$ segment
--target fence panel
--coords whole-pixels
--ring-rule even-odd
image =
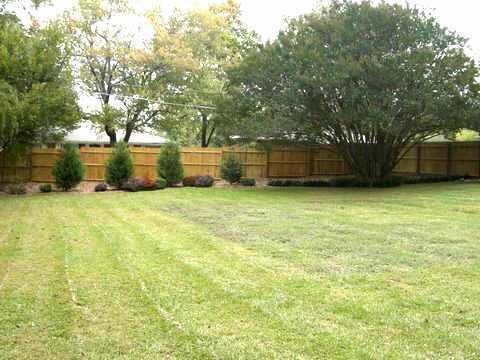
[[[54,178],[52,173],[56,162],[58,160],[60,152],[58,149],[47,149],[33,148],[31,154],[32,172],[31,181],[36,182],[53,182]]]
[[[241,159],[244,177],[261,178],[295,178],[345,175],[351,173],[334,146],[324,145],[301,148],[275,147],[269,151],[265,151],[241,147],[219,148],[182,148],[181,153],[185,172],[185,176],[210,175],[217,179],[220,178],[220,168],[222,157],[230,154]],[[396,173],[480,176],[480,142],[467,142],[463,143],[428,143],[411,149],[400,162],[395,170]],[[60,153],[59,149],[48,149],[34,148],[29,154],[16,158],[0,153],[0,182],[18,181],[53,182],[52,171]],[[111,154],[112,148],[85,147],[79,150],[79,155],[86,169],[85,181],[104,181],[105,163]],[[130,151],[134,165],[134,176],[155,178],[157,160],[160,149],[132,147]]]
[[[223,148],[223,156],[234,156],[241,161],[242,165],[242,172],[244,177],[253,178],[263,178],[267,177],[267,152],[248,148],[234,147],[232,148]]]
[[[29,181],[30,177],[31,177],[30,170],[31,169],[30,158],[28,155],[23,155],[14,156],[0,153],[0,182],[24,182]]]
[[[448,171],[448,143],[444,143],[442,144],[422,144],[420,148],[420,174],[447,175]]]
[[[451,165],[450,169],[452,175],[459,175],[480,176],[480,143],[453,143],[451,151]]]
[[[198,148],[182,148],[182,160],[184,168],[185,176],[209,175],[215,178],[220,178],[220,165],[222,154],[222,149]]]
[[[311,174],[319,176],[333,176],[344,175],[349,173],[348,167],[343,159],[338,153],[335,147],[331,145],[326,145],[318,147],[312,149],[312,169]]]
[[[409,174],[415,174],[417,173],[418,163],[418,149],[417,147],[413,147],[407,151],[394,170],[394,171],[398,173]],[[406,151],[407,149],[403,150]]]
[[[286,178],[305,177],[307,176],[308,171],[307,167],[309,155],[309,149],[281,148],[274,148],[269,152],[268,165],[268,177]]]

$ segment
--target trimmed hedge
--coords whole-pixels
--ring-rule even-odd
[[[100,183],[95,186],[95,192],[106,192],[108,189],[108,185],[105,183]]]
[[[185,177],[182,182],[184,187],[194,187],[196,183],[196,182],[200,176],[188,176],[190,177]]]
[[[157,185],[157,181],[155,181],[149,178],[132,178],[125,182],[122,186],[122,190],[129,191],[129,192],[146,191],[150,191],[157,190],[158,186]]]
[[[372,184],[350,176],[346,176],[334,178],[327,180],[321,180],[311,179],[307,180],[287,179],[276,179],[268,181],[268,186],[279,187],[360,187],[365,188],[369,187],[380,188],[389,188],[401,186],[403,184],[412,184],[433,183],[455,181],[463,180],[469,177],[462,176],[423,175],[421,176],[408,176],[404,177],[398,176],[392,176],[381,181],[376,182]]]
[[[39,189],[41,193],[51,193],[53,189],[51,184],[43,184],[39,186]]]
[[[431,183],[446,182],[457,181],[467,179],[471,177],[467,176],[462,176],[454,175],[456,176],[436,175],[422,175],[418,176],[412,176],[404,177],[403,182],[405,184],[414,184]]]
[[[197,187],[211,187],[214,185],[214,181],[215,181],[213,177],[209,175],[205,175],[203,176],[199,176],[196,180],[194,186]]]
[[[13,195],[23,195],[27,193],[27,189],[25,185],[26,184],[20,183],[13,183],[15,184],[11,184],[7,185],[6,190],[7,193]]]
[[[256,179],[252,178],[243,178],[239,180],[240,185],[245,186],[253,187],[256,186]]]

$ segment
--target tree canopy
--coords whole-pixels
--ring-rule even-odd
[[[76,94],[73,90],[73,82],[69,64],[70,58],[69,50],[65,45],[65,37],[58,24],[53,23],[44,28],[34,26],[25,29],[14,16],[4,14],[0,16],[1,25],[0,30],[0,151],[17,146],[48,142],[57,140],[75,127],[80,117]]]
[[[191,55],[192,65],[185,74],[185,81],[177,87],[176,101],[196,106],[177,107],[161,126],[178,140],[187,144],[198,144],[206,148],[215,140],[223,142],[229,127],[229,119],[223,110],[222,105],[228,96],[225,86],[228,79],[227,70],[239,64],[246,52],[257,45],[258,39],[255,33],[248,30],[241,18],[240,6],[237,1],[228,0],[223,3],[212,5],[205,9],[195,9],[188,11],[177,11],[171,18],[172,30],[188,50]]]
[[[280,33],[277,39],[251,54],[238,68],[231,72],[230,92],[236,100],[237,113],[242,118],[240,130],[251,130],[248,135],[328,143],[336,145],[354,173],[358,176],[371,181],[389,176],[405,151],[414,145],[436,135],[459,130],[472,115],[478,94],[478,70],[473,60],[465,54],[465,39],[439,25],[429,14],[412,7],[382,3],[375,5],[371,2],[336,1],[319,11],[292,20],[285,31]]]

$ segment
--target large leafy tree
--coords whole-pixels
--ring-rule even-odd
[[[157,36],[153,42],[139,41],[132,31],[124,26],[125,18],[135,16],[141,18],[130,9],[126,0],[79,0],[79,10],[69,14],[67,20],[72,36],[72,41],[76,50],[76,61],[79,65],[80,80],[86,93],[98,99],[99,110],[90,115],[92,120],[101,127],[109,137],[111,144],[116,143],[118,132],[123,131],[123,141],[128,143],[132,132],[150,128],[162,118],[162,113],[167,110],[165,104],[167,95],[172,89],[171,83],[178,79],[181,66],[188,62],[189,55],[182,52],[183,48],[165,29],[165,23],[157,19],[153,24],[157,34],[161,33],[163,37]]]
[[[318,12],[303,16],[290,22],[287,30],[279,34],[278,39],[252,54],[232,74],[231,91],[236,100],[237,110],[243,120],[239,133],[244,129],[254,130],[250,134],[335,144],[354,173],[361,178],[372,181],[389,176],[406,151],[412,146],[436,135],[458,130],[470,116],[478,95],[477,66],[464,52],[466,40],[439,25],[435,19],[419,9],[383,3],[375,5],[370,2],[333,1],[331,5]]]
[[[79,120],[79,112],[76,95],[73,90],[73,83],[69,66],[70,54],[65,44],[63,32],[57,24],[51,24],[43,28],[36,26],[29,28],[24,28],[12,14],[1,13],[0,18],[1,25],[0,30],[0,151],[17,147],[57,140],[75,127]]]
[[[185,72],[184,82],[177,84],[176,102],[183,102],[186,106],[177,106],[161,125],[175,138],[186,144],[199,144],[203,147],[207,147],[215,140],[221,141],[228,132],[230,121],[229,117],[225,115],[222,105],[229,98],[225,90],[228,69],[238,64],[246,52],[257,44],[257,36],[252,32],[248,31],[242,21],[240,7],[236,0],[228,0],[204,9],[197,8],[186,12],[177,11],[170,21],[172,33],[177,34],[183,44],[191,53],[192,66]]]

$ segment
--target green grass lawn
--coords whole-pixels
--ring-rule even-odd
[[[403,359],[480,359],[480,184],[436,184],[405,186],[395,190],[341,189],[172,189],[151,193],[55,194],[26,197],[0,196],[0,359],[105,359],[120,358],[143,359],[266,359],[335,359],[380,358]]]

